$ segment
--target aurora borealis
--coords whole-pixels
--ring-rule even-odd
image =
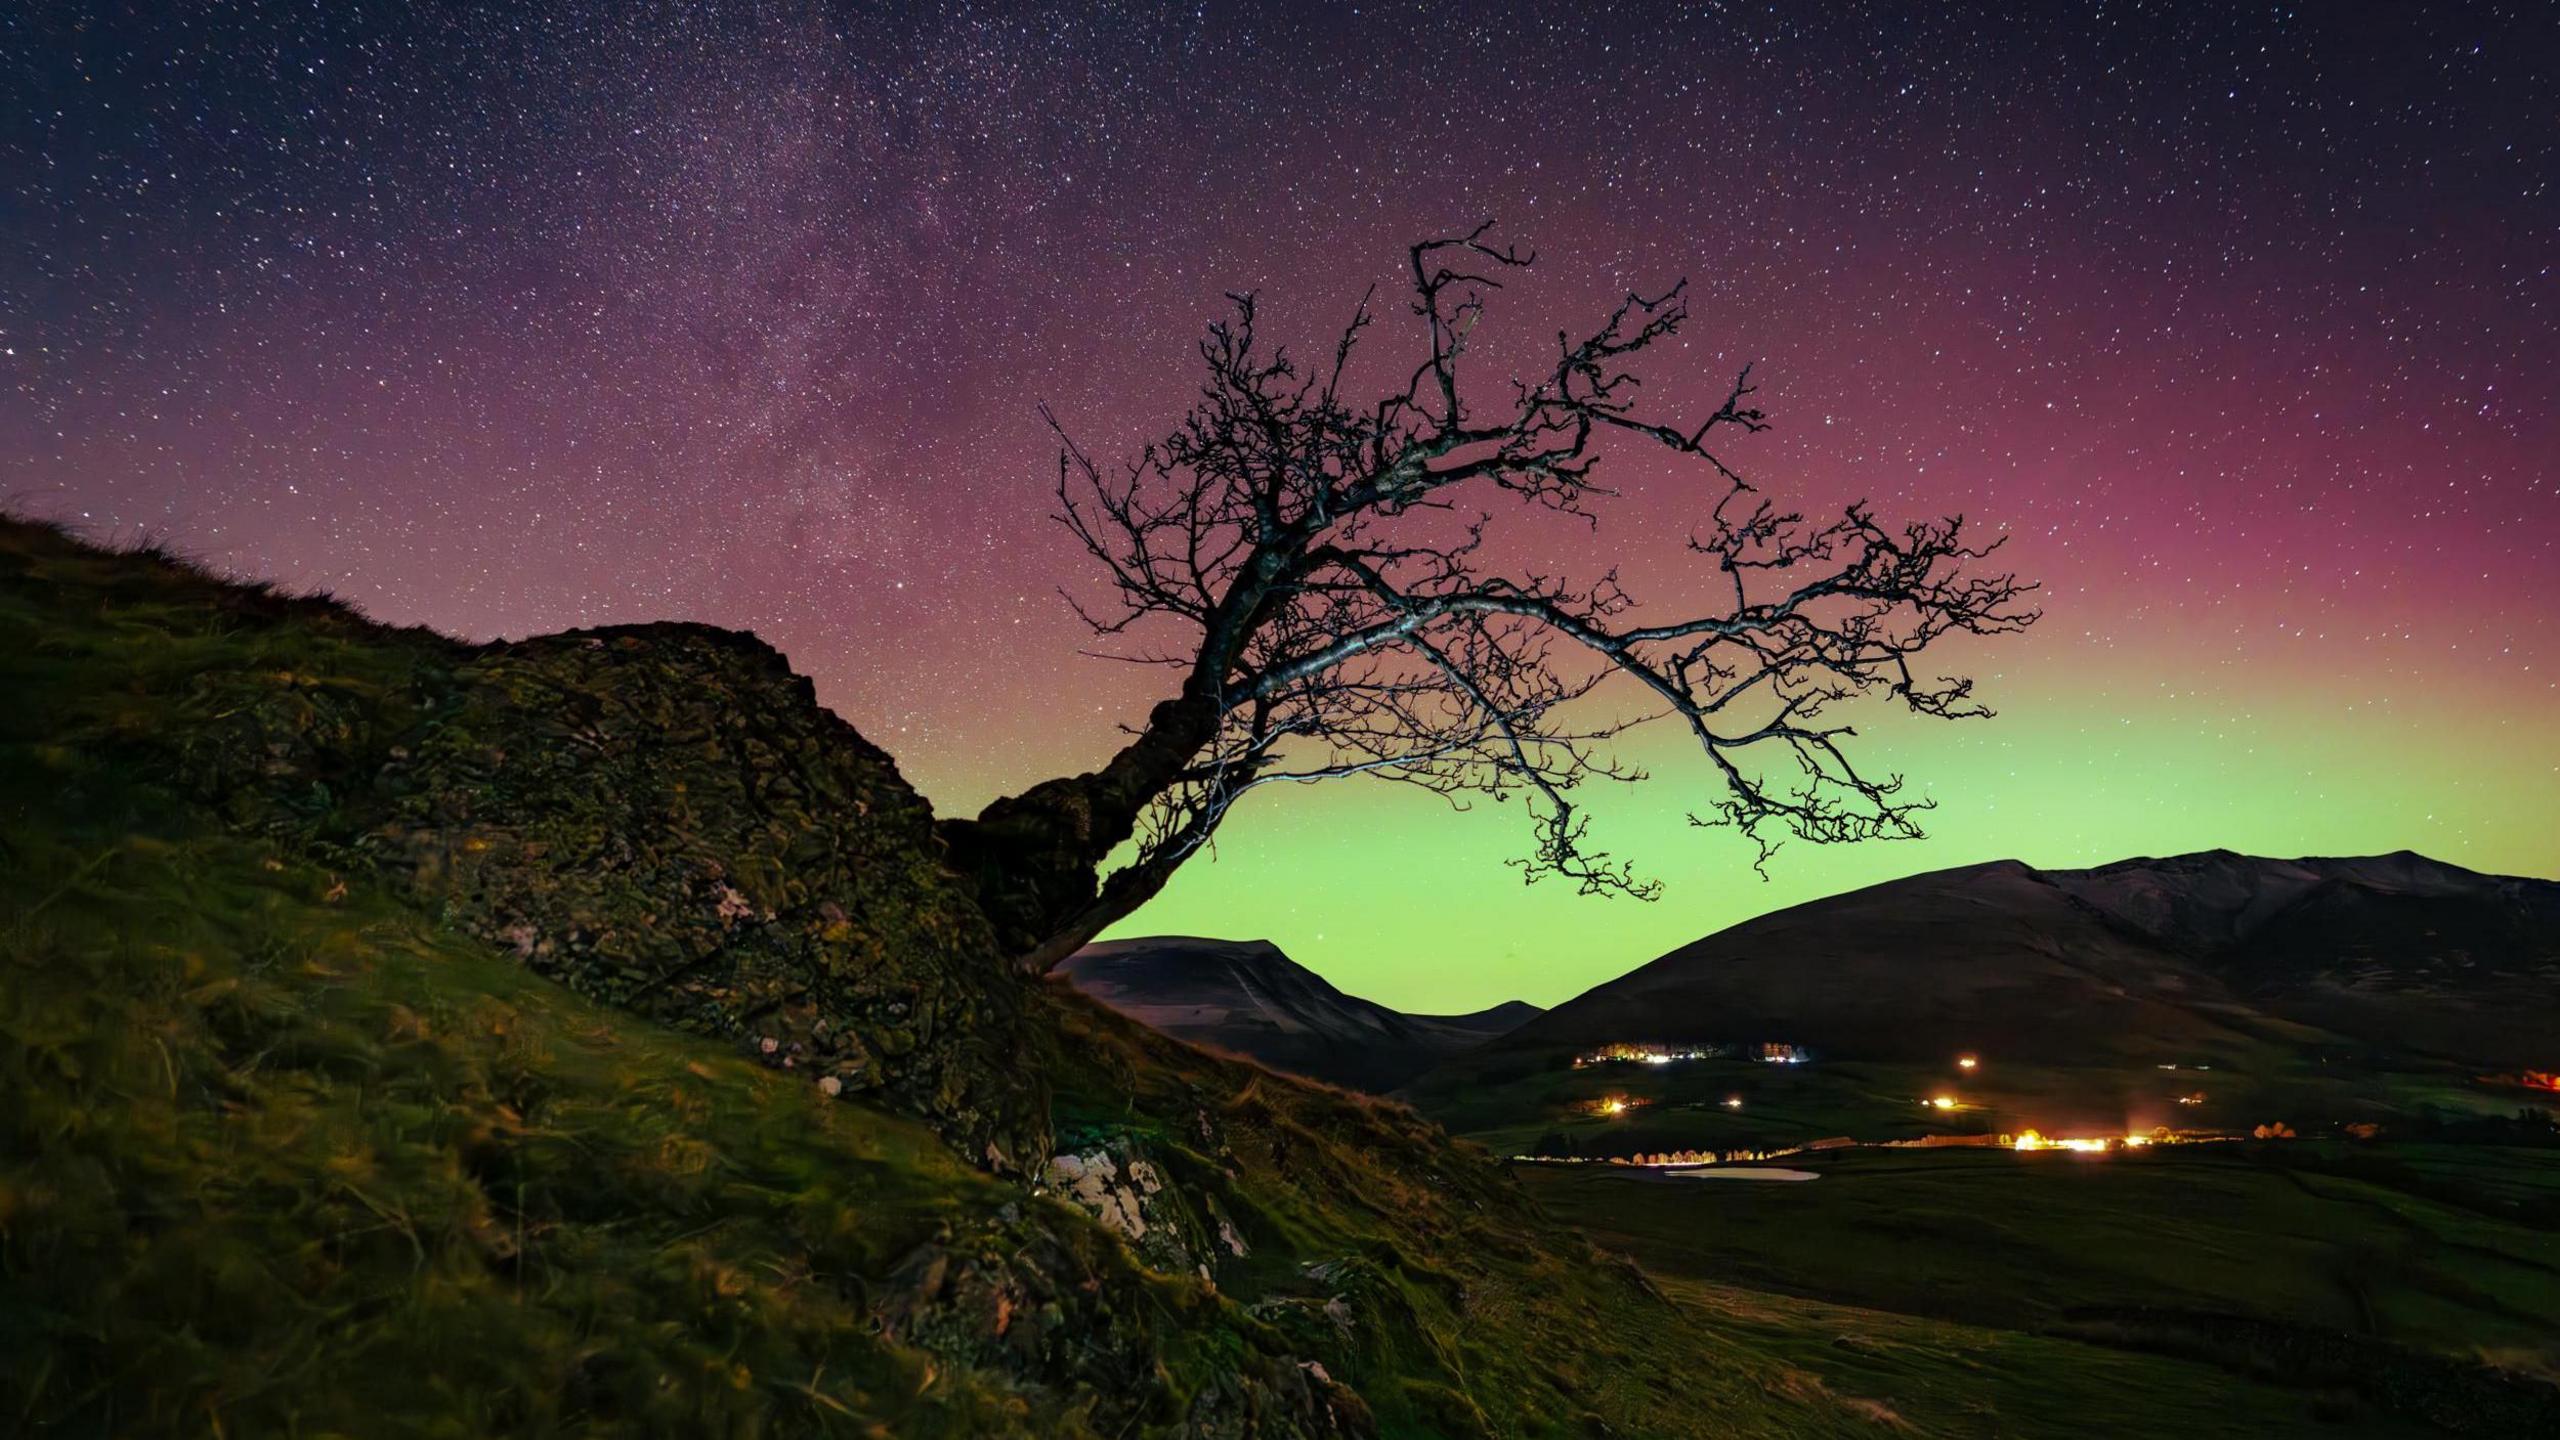
[[[1157,678],[1077,655],[1084,636],[1055,592],[1085,578],[1050,509],[1044,401],[1097,453],[1116,453],[1176,420],[1194,385],[1190,342],[1230,289],[1256,288],[1278,329],[1318,344],[1414,239],[1491,216],[1545,258],[1486,321],[1502,342],[1534,346],[1627,288],[1693,277],[1695,342],[1650,371],[1667,396],[1700,394],[1752,359],[1776,427],[1728,455],[1771,494],[1815,510],[1866,495],[1886,517],[1958,510],[2011,536],[2009,562],[2044,584],[2044,622],[1979,659],[1995,721],[1921,727],[1869,711],[1869,751],[1941,799],[1928,842],[1782,851],[1762,883],[1739,838],[1685,827],[1708,779],[1666,736],[1636,742],[1655,783],[1591,799],[1608,843],[1669,883],[1653,906],[1519,885],[1520,821],[1359,782],[1260,797],[1128,930],[1268,937],[1346,988],[1413,1010],[1561,999],[1726,922],[1877,878],[2007,855],[2054,866],[2217,846],[2280,855],[2412,849],[2487,871],[2560,873],[2560,341],[2552,257],[2560,254],[2560,22],[2545,6],[1635,7],[854,7],[682,5],[140,7],[107,20],[43,2],[0,16],[7,136],[0,153],[0,498],[103,536],[155,535],[227,569],[335,591],[379,618],[485,637],[665,617],[756,629],[949,813],[1102,757]],[[1697,577],[1679,545],[1698,493],[1680,473],[1630,451],[1601,531],[1535,532],[1550,562],[1668,603]]]

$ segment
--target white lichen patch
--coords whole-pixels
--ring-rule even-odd
[[[1053,1157],[1048,1170],[1048,1182],[1068,1200],[1095,1217],[1106,1228],[1133,1241],[1144,1237],[1148,1228],[1142,1209],[1143,1195],[1162,1189],[1162,1182],[1143,1161],[1131,1161],[1126,1182],[1122,1178],[1122,1167],[1107,1150],[1098,1149],[1083,1153],[1063,1153]]]
[[[1130,1181],[1144,1195],[1153,1196],[1164,1188],[1163,1182],[1154,1167],[1142,1159],[1132,1158],[1127,1165],[1127,1173]]]

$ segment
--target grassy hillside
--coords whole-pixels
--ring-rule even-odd
[[[0,534],[0,690],[25,700],[0,719],[8,1146],[0,1187],[0,1323],[12,1343],[0,1411],[60,1433],[864,1433],[1547,1433],[1636,1427],[1676,1391],[1718,1395],[1773,1433],[1850,1422],[1815,1405],[1758,1401],[1760,1371],[1691,1349],[1640,1279],[1539,1218],[1495,1169],[1401,1111],[1202,1057],[1004,968],[929,849],[922,803],[759,645],[673,626],[474,649],[15,525]]]
[[[16,697],[0,729],[0,1152],[0,1412],[40,1433],[1123,1434],[1184,1422],[1318,1433],[1358,1425],[1360,1401],[1302,1369],[1278,1336],[1191,1278],[1150,1272],[1100,1226],[967,1163],[968,1114],[936,1113],[942,1090],[883,1083],[875,1093],[918,1114],[829,1099],[830,1076],[776,1063],[744,1030],[775,1028],[746,1007],[688,1006],[692,1036],[600,1007],[439,916],[466,910],[394,863],[369,864],[353,838],[374,804],[363,765],[420,746],[419,728],[500,715],[437,703],[475,653],[423,635],[386,633],[330,608],[221,586],[147,557],[106,557],[21,526],[5,534],[0,689]],[[901,994],[920,994],[921,961],[904,965]]]
[[[1218,1339],[1178,1325],[1199,1297],[1137,1271],[1106,1238],[1037,1210],[963,1164],[929,1129],[864,1107],[818,1104],[810,1087],[649,1025],[624,1023],[388,901],[249,841],[155,830],[37,835],[11,824],[0,963],[0,1123],[11,1159],[0,1174],[1,1408],[42,1433],[420,1434],[577,1433],[593,1426],[666,1434],[889,1428],[902,1435],[1111,1431],[1130,1406],[1116,1399],[1013,1392],[998,1373],[939,1366],[930,1337],[872,1333],[872,1292],[948,1251],[989,1256],[1037,1245],[1060,1284],[1046,1344],[1074,1345],[1106,1315],[1163,1316],[1166,1329],[1121,1357],[1128,1381],[1147,1381],[1159,1339],[1201,1365]]]
[[[76,1435],[1477,1435],[2269,1434],[2331,1401],[2183,1359],[1866,1314],[1684,1278],[1665,1288],[1550,1220],[1496,1164],[1404,1110],[1205,1056],[999,965],[923,833],[924,805],[763,646],[695,627],[649,627],[478,649],[15,525],[0,526],[0,901],[0,1379],[0,1416],[25,1433]],[[2386,1409],[2345,1411],[2354,1433],[2417,1433]]]

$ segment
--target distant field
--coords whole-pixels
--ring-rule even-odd
[[[2360,1440],[2444,1435],[2444,1430],[2365,1402],[2338,1385],[2306,1387],[2267,1383],[2195,1360],[2109,1347],[2072,1339],[1891,1314],[1663,1275],[1660,1288],[1692,1310],[1698,1337],[1782,1366],[1779,1383],[1826,1396],[1873,1421],[1873,1433],[1964,1440],[2041,1436],[2259,1440],[2306,1433]],[[2486,1428],[2468,1433],[2527,1433]]]
[[[2478,1147],[2350,1147],[2303,1145],[2261,1154],[2261,1147],[2198,1147],[2100,1157],[1999,1152],[1851,1152],[1788,1162],[1823,1172],[1818,1183],[1762,1186],[1646,1185],[1599,1167],[1518,1167],[1524,1182],[1554,1208],[1659,1275],[1718,1282],[2017,1331],[2046,1331],[2108,1308],[2135,1307],[2258,1318],[2560,1376],[2560,1152]]]

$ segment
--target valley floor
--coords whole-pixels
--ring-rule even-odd
[[[1672,1295],[1836,1392],[1864,1396],[1932,1434],[2274,1434],[2318,1422],[2363,1433],[2536,1433],[2553,1420],[2551,1377],[2560,1373],[2560,1239],[2547,1220],[2560,1188],[2560,1152],[2481,1146],[2371,1147],[2189,1147],[2110,1155],[1845,1151],[1786,1162],[1819,1175],[1819,1183],[1719,1186],[1643,1182],[1645,1171],[1609,1166],[1515,1166],[1524,1184],[1605,1246],[1631,1255]]]

